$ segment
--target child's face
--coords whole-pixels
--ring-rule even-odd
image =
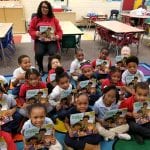
[[[114,72],[111,76],[111,82],[114,84],[116,84],[120,81],[121,77],[121,73],[119,72]]]
[[[105,60],[107,58],[108,54],[108,50],[106,49],[105,49],[101,51],[99,55],[99,59],[101,59]]]
[[[39,107],[40,108],[36,107],[38,108],[34,108],[31,110],[29,118],[30,118],[33,125],[37,127],[41,127],[44,123],[45,118],[46,114],[46,113],[44,109]]]
[[[127,64],[128,71],[132,74],[134,74],[138,71],[137,70],[138,65],[136,63],[132,62],[131,62]]]
[[[67,90],[69,87],[70,83],[68,78],[66,77],[64,77],[60,79],[58,83],[58,84],[62,89]]]
[[[26,58],[23,58],[20,64],[20,66],[21,66],[23,70],[28,71],[26,70],[30,69],[31,65],[30,58],[28,57],[24,57]]]
[[[58,66],[61,66],[60,61],[57,59],[52,59],[51,63],[52,69],[56,69]]]
[[[116,91],[115,90],[111,90],[107,92],[104,96],[104,102],[107,107],[110,107],[116,100]]]
[[[80,112],[86,112],[86,111],[88,107],[88,100],[87,96],[83,95],[79,96],[76,100],[76,109]]]
[[[136,91],[135,92],[135,101],[140,102],[142,102],[146,100],[148,96],[149,92],[150,91],[146,89],[142,89],[137,87]]]
[[[29,77],[28,82],[31,86],[36,87],[38,85],[40,78],[41,77],[39,77],[35,74],[31,74]]]
[[[78,51],[80,52],[77,52],[76,57],[79,61],[83,61],[84,57],[84,55],[82,51]]]
[[[82,69],[82,71],[83,75],[89,79],[92,77],[93,73],[93,68],[91,67],[86,67]]]

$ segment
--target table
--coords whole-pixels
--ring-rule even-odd
[[[127,34],[138,33],[139,33],[138,37],[140,37],[140,36],[144,31],[143,29],[139,29],[135,27],[133,27],[124,23],[117,21],[111,20],[113,21],[96,21],[95,23],[96,25],[106,29],[108,31],[109,31],[108,35],[110,38],[109,41],[110,42],[109,45],[112,41],[113,43],[113,38],[111,38],[111,37],[113,34],[116,38],[116,43],[118,43],[119,45],[118,41],[119,43],[121,37],[122,40],[122,44],[123,44],[123,40],[129,41],[129,38],[132,36],[128,37],[127,38]],[[137,46],[138,44],[137,48],[137,52],[138,52],[139,42],[140,38],[137,39],[136,37],[137,41],[138,40],[137,44],[138,42]],[[117,50],[117,55],[118,53],[118,48]],[[118,46],[117,44],[115,45]],[[133,43],[133,40],[132,41]]]
[[[130,22],[131,17],[132,18],[136,18],[139,19],[139,24],[143,25],[142,24],[144,23],[144,19],[146,19],[150,18],[150,16],[148,15],[139,15],[127,13],[121,13],[121,14],[123,18],[122,19],[124,23],[132,24]]]
[[[74,36],[78,35],[79,36],[78,41],[79,39],[79,47],[80,45],[81,35],[85,34],[77,27],[71,22],[69,21],[60,21],[60,25],[63,31],[63,36],[70,36],[74,35]]]
[[[12,29],[13,23],[0,23],[0,48],[2,52],[2,57],[5,65],[5,57],[4,50],[2,42],[2,38],[3,40],[6,36],[8,32],[8,31]]]
[[[114,20],[110,21],[97,21],[94,23],[98,26],[101,26],[107,29],[108,30],[112,31],[116,33],[127,33],[131,32],[135,33],[144,32],[144,30],[143,29],[139,29],[135,27],[133,27],[124,23],[117,21]]]
[[[107,19],[107,15],[106,14],[103,14],[95,16],[88,17],[90,16],[82,16],[82,18],[86,21],[87,27],[87,29],[91,27],[92,23],[95,21],[103,21]]]

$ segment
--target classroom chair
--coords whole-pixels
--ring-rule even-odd
[[[112,20],[117,20],[118,19],[119,11],[120,10],[112,9],[110,13],[110,15],[109,19]]]

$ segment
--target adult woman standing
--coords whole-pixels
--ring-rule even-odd
[[[29,33],[31,36],[35,41],[35,58],[37,62],[39,69],[39,71],[42,75],[43,73],[43,57],[45,53],[48,53],[50,55],[54,55],[60,49],[60,45],[59,42],[62,37],[62,30],[59,24],[59,22],[55,17],[53,13],[51,4],[47,1],[42,1],[39,5],[38,7],[36,16],[32,18],[29,29]]]

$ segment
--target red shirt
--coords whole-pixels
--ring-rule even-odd
[[[96,58],[98,59],[93,60],[91,63],[94,69],[96,66],[96,60],[101,58]],[[109,61],[109,67],[111,67],[111,62],[110,58],[106,57],[108,58],[105,59]]]
[[[135,101],[135,100],[134,96],[132,96],[122,101],[119,107],[120,108],[127,108],[128,110],[128,112],[133,112],[133,105]]]
[[[38,89],[42,89],[46,88],[46,84],[43,82],[38,82],[40,83],[36,86],[35,87],[31,86],[27,83],[22,84],[20,89],[19,96],[20,97],[24,99],[25,99],[26,95],[26,92],[29,90]]]
[[[102,79],[102,84],[101,88],[104,89],[104,87],[111,85],[113,84],[111,83],[110,79],[104,79],[103,81]],[[118,86],[124,86],[124,84],[120,81],[116,84],[114,85]]]

